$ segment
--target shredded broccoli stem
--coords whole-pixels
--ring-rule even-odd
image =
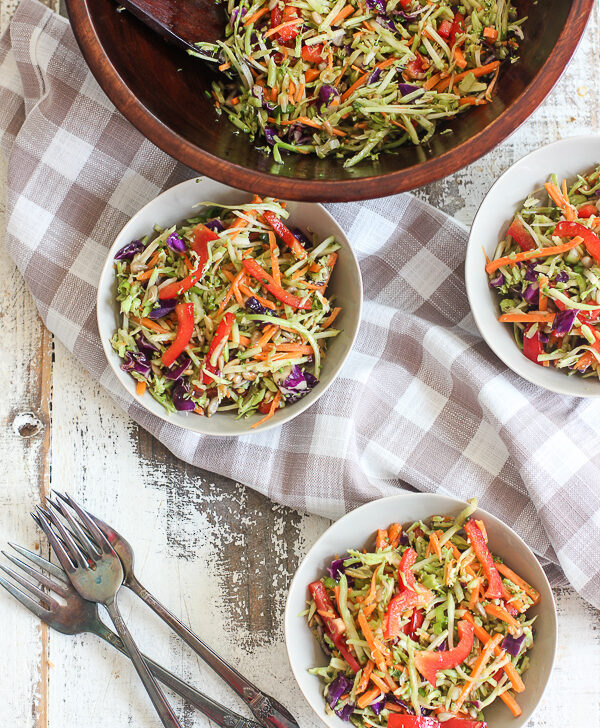
[[[396,0],[375,0],[364,3],[360,0],[278,0],[229,0],[226,10],[229,19],[223,38],[215,43],[197,42],[198,51],[189,52],[215,64],[222,74],[212,85],[211,92],[218,110],[280,164],[285,161],[283,152],[338,157],[349,168],[367,159],[377,159],[381,151],[394,152],[405,143],[426,144],[441,123],[491,100],[500,63],[516,61],[524,17],[519,17],[515,5],[508,0],[485,6],[458,6],[451,0],[438,0],[433,5],[424,0],[410,0],[398,9]]]

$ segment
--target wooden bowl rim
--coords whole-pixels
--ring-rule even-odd
[[[122,78],[106,53],[95,31],[87,0],[66,0],[68,14],[76,38],[88,66],[101,87],[115,106],[141,133],[162,150],[187,166],[218,181],[250,192],[303,201],[350,201],[382,197],[414,189],[446,177],[480,158],[503,141],[519,127],[543,101],[563,73],[581,39],[595,0],[573,0],[569,14],[555,46],[540,69],[514,102],[481,131],[443,154],[394,172],[345,180],[313,180],[283,177],[250,169],[218,157],[196,146],[167,126],[142,104]]]

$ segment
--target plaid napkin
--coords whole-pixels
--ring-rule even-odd
[[[563,398],[528,384],[502,366],[477,334],[465,295],[463,273],[466,231],[445,215],[408,194],[360,203],[327,206],[347,233],[359,257],[365,288],[364,315],[356,345],[337,382],[306,412],[282,428],[233,439],[212,438],[185,432],[147,413],[123,392],[104,359],[95,320],[96,287],[108,247],[129,217],[162,190],[194,174],[145,140],[115,109],[89,73],[67,22],[34,0],[24,0],[0,44],[0,141],[8,160],[7,249],[24,275],[45,324],[136,421],[183,460],[242,482],[289,506],[334,518],[365,501],[409,489],[479,497],[481,504],[516,529],[543,561],[555,584],[562,582],[561,570],[584,597],[600,608],[600,489],[596,484],[600,455],[600,401]]]

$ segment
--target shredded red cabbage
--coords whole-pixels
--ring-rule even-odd
[[[567,309],[557,313],[552,324],[552,330],[559,335],[566,335],[571,331],[578,312],[576,309]]]

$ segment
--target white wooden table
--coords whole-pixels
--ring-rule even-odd
[[[128,419],[44,327],[14,265],[0,255],[0,319],[5,335],[0,344],[0,370],[4,387],[0,399],[0,545],[9,540],[47,551],[28,513],[52,487],[68,490],[126,534],[136,548],[140,578],[169,606],[246,675],[286,703],[304,728],[321,726],[296,687],[286,659],[281,620],[287,584],[301,556],[328,525],[327,520],[282,508],[244,487],[178,462],[157,442]],[[159,725],[131,666],[122,657],[90,636],[72,638],[52,633],[2,592],[0,596],[0,728],[117,728]],[[419,191],[418,195],[468,224],[491,182],[518,157],[550,140],[598,129],[600,125],[600,16],[598,4],[588,30],[565,76],[541,108],[503,145],[465,170]],[[530,726],[572,728],[600,726],[600,615],[569,589],[556,590],[560,629],[558,661],[546,696]],[[244,713],[244,708],[184,645],[165,630],[139,603],[127,598],[123,603],[126,617],[131,615],[134,634],[147,652],[195,685]],[[186,706],[181,706],[184,728],[207,726],[209,721]],[[0,25],[4,28],[19,0],[0,0]],[[2,216],[5,170],[1,169],[0,212]]]

